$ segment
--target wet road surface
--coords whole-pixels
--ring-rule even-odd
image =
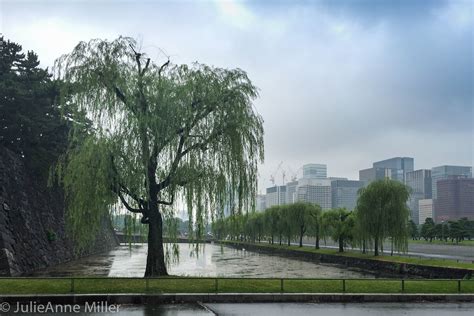
[[[76,313],[73,315],[114,316],[182,316],[195,315],[199,316],[203,315],[229,315],[236,316],[257,315],[261,316],[312,315],[351,316],[377,316],[381,315],[388,316],[404,315],[417,316],[448,316],[452,315],[459,316],[472,316],[474,309],[474,303],[408,303],[355,303],[349,304],[335,303],[327,304],[305,303],[233,303],[231,304],[186,304],[144,305],[123,305],[118,307],[118,312],[111,312],[89,313],[84,312]],[[58,314],[50,313],[43,313],[39,314],[31,313],[15,313],[11,312],[2,315],[45,315],[52,316]]]

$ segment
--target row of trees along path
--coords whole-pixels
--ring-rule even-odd
[[[403,184],[393,180],[386,179],[372,182],[366,187],[360,190],[356,208],[353,212],[340,208],[323,211],[319,205],[302,202],[279,206],[273,206],[262,212],[257,212],[246,214],[238,214],[222,219],[217,220],[213,225],[213,231],[218,239],[243,240],[252,242],[261,241],[267,239],[273,244],[277,236],[280,243],[285,239],[289,246],[291,241],[298,238],[300,248],[303,244],[303,236],[315,237],[315,247],[319,249],[320,238],[330,237],[338,244],[340,253],[344,251],[344,247],[348,245],[360,247],[365,254],[367,248],[374,249],[374,254],[378,255],[385,239],[390,238],[392,245],[392,255],[394,249],[398,251],[406,251],[409,232],[408,222],[409,212],[406,203],[409,196],[409,189]]]

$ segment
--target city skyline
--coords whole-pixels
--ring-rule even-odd
[[[299,179],[304,178],[303,170],[304,166],[308,165],[324,165],[326,168],[326,177],[322,177],[322,179],[327,178],[335,178],[333,179],[339,178],[349,180],[360,180],[360,175],[358,174],[353,178],[332,173],[330,167],[326,163],[318,161],[308,161],[296,167],[292,166],[285,166],[284,162],[279,165],[277,169],[277,173],[272,173],[271,176],[274,176],[274,185],[271,182],[269,178],[268,182],[270,183],[263,188],[260,189],[264,190],[265,188],[274,186],[275,185],[284,185],[292,181],[291,177],[292,173],[296,174],[296,178]],[[437,165],[421,167],[417,166],[415,157],[395,156],[393,157],[386,157],[380,160],[367,163],[367,168],[360,169],[355,172],[357,172],[374,168],[369,165],[376,163],[397,158],[413,158],[414,162],[414,166],[413,171],[430,170],[434,168],[443,167],[470,167],[472,170],[474,166],[469,164],[465,165],[460,165],[454,164],[444,163]],[[285,181],[283,184],[283,171],[285,175]]]

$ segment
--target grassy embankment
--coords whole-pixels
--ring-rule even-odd
[[[325,254],[367,259],[384,261],[388,262],[403,263],[438,267],[457,268],[474,270],[474,264],[467,262],[458,262],[455,260],[444,259],[424,258],[401,256],[395,256],[385,255],[373,256],[373,252],[369,251],[366,255],[358,251],[352,251],[348,250],[340,254],[337,249],[316,249],[313,247],[304,246],[300,247],[294,245],[290,246],[276,244],[272,245],[267,243],[258,243],[255,245],[272,248],[284,249],[307,252]],[[232,243],[239,243],[239,242],[232,241]],[[222,243],[224,244],[228,241],[224,241]],[[245,243],[241,243],[244,247]]]
[[[218,278],[218,288],[216,292],[216,278],[184,278],[141,279],[107,278],[86,278],[74,279],[73,293],[77,294],[94,293],[178,293],[301,293],[447,293],[474,293],[474,280],[406,280],[402,281],[394,279],[348,279],[344,280],[326,279],[283,279],[283,292],[281,286],[281,279],[251,279],[241,278],[235,279]],[[11,294],[65,294],[72,293],[71,279],[19,279],[0,279],[0,295]]]

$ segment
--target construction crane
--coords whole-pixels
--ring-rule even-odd
[[[272,174],[271,173],[270,180],[273,186],[275,186],[275,174],[276,176],[281,167],[283,163],[283,161],[281,161],[278,166]]]
[[[289,165],[288,167],[290,174],[292,183],[293,182],[297,180],[297,173],[293,171],[293,170]]]
[[[288,167],[291,177],[291,181],[297,181],[298,177],[298,174],[301,170],[302,172],[303,167],[301,167],[295,172],[289,165]]]

